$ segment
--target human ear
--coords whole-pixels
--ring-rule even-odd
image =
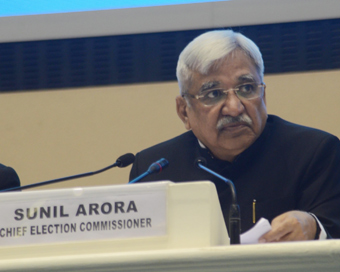
[[[191,128],[187,112],[188,108],[188,106],[186,100],[181,96],[177,96],[176,99],[176,107],[177,113],[179,117],[182,121],[183,122],[186,129],[188,130],[192,129]]]

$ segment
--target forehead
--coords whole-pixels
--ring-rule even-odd
[[[241,83],[253,81],[259,82],[261,81],[260,76],[252,59],[246,55],[243,51],[237,50],[230,54],[224,59],[220,61],[205,75],[198,72],[194,72],[193,76],[192,89],[199,90],[203,90],[211,88],[224,86],[229,88]]]

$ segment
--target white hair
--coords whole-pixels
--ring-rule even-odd
[[[197,37],[186,46],[179,56],[176,73],[181,95],[188,91],[191,81],[193,72],[198,72],[201,74],[206,75],[213,69],[217,69],[222,60],[225,58],[236,49],[242,50],[253,62],[262,80],[263,80],[264,66],[261,53],[255,43],[243,35],[232,31],[233,30],[218,30],[207,32]]]

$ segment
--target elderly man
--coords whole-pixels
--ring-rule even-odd
[[[283,120],[279,117],[267,114],[266,105],[266,86],[263,80],[264,65],[260,51],[253,42],[241,34],[229,30],[208,32],[201,35],[188,44],[179,57],[177,75],[181,95],[176,98],[177,112],[185,127],[189,131],[175,138],[147,149],[137,154],[136,159],[130,174],[130,180],[146,171],[151,163],[163,157],[169,161],[169,167],[159,174],[147,177],[141,181],[171,180],[175,182],[205,180],[212,180],[216,186],[223,214],[227,217],[231,199],[229,187],[222,181],[195,167],[194,162],[197,157],[204,157],[207,161],[207,167],[234,182],[241,210],[241,232],[249,230],[259,218],[263,217],[271,220],[272,230],[260,238],[260,242],[303,240],[331,238],[340,238],[340,143],[338,138],[322,131],[293,124]]]

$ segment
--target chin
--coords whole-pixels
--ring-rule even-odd
[[[223,140],[223,143],[221,143],[222,148],[227,150],[234,151],[240,153],[242,152],[255,142],[256,138],[257,137],[241,136],[243,137],[228,138]]]

